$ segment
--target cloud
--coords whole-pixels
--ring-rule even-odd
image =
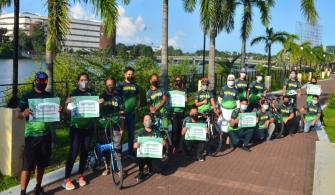
[[[87,20],[94,20],[95,18],[95,14],[93,14],[89,12],[87,12],[78,2],[70,8],[70,18],[76,19]]]
[[[133,39],[134,39],[137,33],[145,31],[146,27],[146,26],[142,17],[140,16],[138,16],[135,20],[131,17],[127,16],[126,15],[125,9],[123,7],[119,6],[118,8],[119,14],[119,18],[117,28],[117,36],[118,36],[122,39],[128,40]]]
[[[169,46],[173,46],[175,48],[180,48],[179,41],[181,37],[185,36],[185,33],[181,31],[179,31],[170,38],[169,37],[168,44]]]

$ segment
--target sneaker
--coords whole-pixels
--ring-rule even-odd
[[[109,169],[105,169],[102,174],[102,176],[106,176],[110,174],[110,170]]]
[[[249,147],[243,146],[242,145],[241,149],[247,152],[251,152],[251,149],[247,148]]]
[[[205,161],[203,156],[200,157],[199,158],[198,156],[197,161],[202,162],[204,162]]]
[[[45,194],[43,188],[40,186],[36,186],[34,190],[34,195],[44,195]]]
[[[85,186],[87,183],[84,178],[85,177],[81,176],[77,179],[77,182],[81,188],[82,187]]]
[[[75,188],[74,184],[72,183],[71,179],[65,179],[63,183],[62,182],[62,187],[66,189],[67,190],[74,190]]]
[[[21,195],[26,195],[26,191],[21,190],[21,194],[20,192]]]
[[[136,178],[137,182],[142,182],[143,181],[145,177],[144,178],[144,173],[142,172],[140,172]]]
[[[172,149],[172,154],[175,155],[177,154],[177,149],[178,148],[174,147]]]

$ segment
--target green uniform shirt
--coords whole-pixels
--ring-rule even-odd
[[[111,95],[106,92],[105,92],[98,97],[104,99],[104,103],[100,108],[100,115],[101,119],[102,119],[109,116],[113,117],[113,122],[118,123],[119,119],[119,115],[120,111],[124,111],[123,101],[122,100],[120,96],[116,94],[113,94]],[[107,123],[107,121],[105,120],[99,120],[99,124],[103,127],[106,127]]]
[[[258,103],[259,97],[262,96],[265,90],[265,86],[263,82],[261,83],[255,81],[251,83],[249,89],[250,89],[250,93],[249,98],[250,103]]]
[[[232,113],[231,115],[231,119],[237,119],[239,117],[239,113],[241,113],[241,112],[240,108],[236,108]],[[237,126],[239,125],[234,126],[234,127],[229,123],[228,131],[233,131],[241,129]]]
[[[293,92],[297,94],[297,90],[300,89],[301,89],[301,84],[298,80],[294,80],[294,81],[290,79],[288,79],[286,80],[284,85],[286,86],[286,95],[288,95],[290,94],[288,93]],[[290,95],[291,96],[296,96],[294,95]]]
[[[163,96],[167,96],[167,95],[164,89],[160,88],[158,88],[155,90],[149,89],[146,94],[146,99],[149,104],[156,107],[157,106],[162,102],[163,98]],[[161,113],[165,113],[166,111],[166,105],[165,105],[158,111]]]
[[[220,92],[219,95],[222,99],[221,104],[222,107],[226,109],[233,109],[237,107],[236,102],[238,99],[238,92],[236,88],[235,87],[231,88],[230,88],[226,85],[225,85]]]
[[[236,90],[237,88],[239,100],[246,98],[247,98],[246,96],[248,88],[248,81],[239,79],[238,78],[235,82]]]
[[[93,126],[96,119],[94,118],[71,118],[71,125],[76,127],[79,128],[85,128],[85,129],[89,128]],[[70,93],[70,97],[77,96],[95,96],[96,94],[94,90],[90,89],[88,89],[84,92],[76,88],[75,90]]]
[[[206,99],[207,99],[207,104],[202,105],[198,107],[198,112],[201,113],[212,110],[211,103],[211,99],[215,97],[214,96],[212,92],[210,91],[203,91],[201,90],[197,92],[196,97],[196,101],[197,99],[199,103],[200,102]]]
[[[283,120],[287,118],[291,115],[292,112],[293,114],[293,110],[292,106],[287,106],[286,108],[286,106],[282,104],[278,104],[275,106],[277,110],[279,113],[280,114],[281,114]]]
[[[320,104],[313,105],[312,103],[311,103],[304,106],[305,112],[305,117],[306,121],[312,121],[316,119],[318,114],[321,114],[322,110]]]
[[[125,111],[125,113],[133,113],[135,110],[137,103],[137,95],[139,94],[139,90],[138,86],[134,83],[130,83],[123,81],[125,82],[118,83],[116,89],[118,93],[121,97],[122,98]]]
[[[258,118],[258,128],[261,129],[265,129],[265,122],[268,120],[272,119],[273,117],[272,113],[269,111],[262,112],[262,110],[258,110],[256,114]]]
[[[137,141],[138,139],[138,137],[152,137],[161,138],[161,133],[155,129],[151,129],[153,130],[150,132],[147,131],[143,128],[142,128],[138,130],[138,134],[136,138]]]
[[[25,129],[25,135],[26,137],[31,136],[42,136],[48,134],[49,132],[50,127],[49,127],[48,123],[42,122],[31,122],[29,121],[29,117],[26,118]],[[23,96],[20,101],[19,108],[21,112],[25,110],[25,109],[30,107],[29,106],[28,100],[31,99],[35,99],[52,98],[53,96],[49,93],[45,91],[41,93],[37,93],[33,88],[33,90],[26,92]]]

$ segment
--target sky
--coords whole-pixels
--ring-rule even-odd
[[[155,47],[161,46],[162,24],[162,8],[163,0],[131,0],[130,4],[126,6],[119,1],[119,12],[120,16],[117,31],[117,42],[121,42],[128,45],[132,44],[143,43]],[[169,0],[169,44],[186,52],[192,52],[203,49],[203,35],[200,25],[199,7],[192,13],[185,12],[183,8],[182,0]],[[297,33],[296,24],[298,21],[307,22],[300,10],[300,0],[276,0],[276,5],[271,10],[271,19],[270,26],[274,28],[274,31],[285,31],[291,33]],[[335,4],[335,0],[316,0],[316,8],[319,14],[318,23],[321,27],[322,31],[322,43],[324,46],[329,45],[335,45],[335,18],[333,14]],[[223,32],[219,34],[216,40],[216,48],[221,51],[235,51],[239,52],[241,47],[240,31],[241,23],[241,7],[236,11],[235,20],[235,29],[229,34]],[[77,19],[99,20],[99,16],[95,15],[94,11],[90,5],[76,3],[70,5],[70,17]],[[32,0],[21,0],[20,8],[20,12],[26,12],[37,13],[41,15],[48,15],[44,4],[47,1],[33,0],[34,4],[32,6]],[[261,24],[260,15],[257,9],[254,9],[253,19],[253,28],[250,36],[251,38],[265,34],[265,27]],[[265,53],[264,48],[264,44],[250,46],[250,37],[249,39],[247,45],[247,52]],[[281,48],[281,44],[273,44],[273,53],[278,52]],[[4,9],[5,14],[13,12],[13,7]],[[209,38],[207,38],[207,44],[206,48],[208,48]]]

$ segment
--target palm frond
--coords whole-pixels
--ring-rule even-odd
[[[314,25],[315,24],[316,24],[318,16],[315,6],[315,1],[313,0],[300,0],[300,3],[301,11],[306,18],[307,16],[307,21]]]
[[[185,11],[189,12],[193,12],[196,6],[197,0],[183,0],[183,6]]]
[[[0,0],[0,12],[3,8],[10,7],[13,2],[11,1],[13,0]]]

